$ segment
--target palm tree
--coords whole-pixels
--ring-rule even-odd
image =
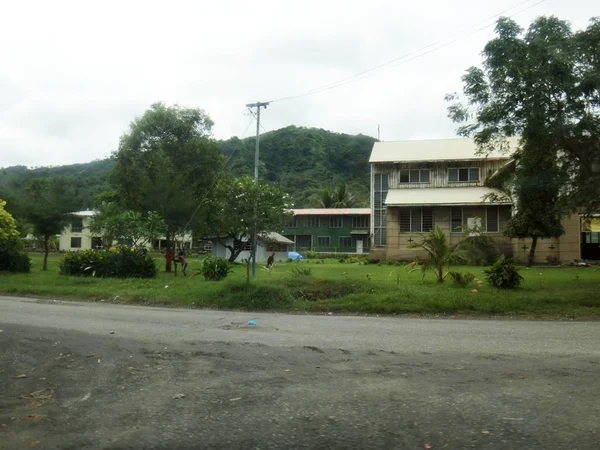
[[[460,262],[463,263],[468,262],[474,255],[478,253],[477,249],[459,244],[452,249],[444,232],[438,225],[432,230],[423,236],[420,242],[414,242],[407,247],[412,248],[420,248],[426,251],[429,257],[425,261],[416,260],[406,267],[414,269],[418,268],[422,271],[424,276],[427,271],[433,271],[438,282],[444,282],[447,273],[445,268],[452,264]]]
[[[356,202],[354,197],[347,191],[345,183],[343,182],[336,188],[325,188],[320,193],[320,205],[324,208],[349,208],[354,207]]]

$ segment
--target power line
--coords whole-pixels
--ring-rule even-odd
[[[480,27],[466,34],[456,34],[415,50],[393,59],[385,63],[378,65],[332,83],[293,95],[278,98],[270,101],[271,103],[295,99],[312,95],[339,87],[367,77],[372,75],[377,71],[392,65],[401,65],[448,46],[461,39],[477,33],[485,29],[495,25],[495,22],[482,26],[481,25],[502,15],[507,12],[519,8],[532,0],[526,0],[516,5],[506,9],[476,24],[465,29],[462,33],[476,27]],[[539,0],[535,3],[527,7],[508,16],[513,17],[548,0]],[[448,43],[446,39],[451,39]]]

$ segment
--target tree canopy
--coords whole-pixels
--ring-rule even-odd
[[[192,217],[199,203],[212,185],[223,166],[224,159],[216,142],[209,136],[213,122],[203,110],[176,106],[167,106],[158,102],[131,124],[129,132],[122,136],[118,150],[114,153],[115,165],[112,177],[119,201],[125,209],[139,212],[156,211],[167,223],[167,242],[172,242],[177,234],[182,232]]]
[[[0,241],[4,241],[15,238],[19,236],[15,220],[9,212],[5,210],[6,201],[0,200]]]
[[[234,262],[243,249],[245,244],[252,244],[252,228],[256,220],[256,234],[263,237],[269,232],[282,230],[293,206],[290,197],[278,188],[267,183],[257,184],[249,177],[243,177],[239,179],[228,177],[218,181],[210,197],[207,201],[204,214],[207,233],[218,240],[230,251],[229,261]],[[232,244],[227,243],[227,238],[232,238]]]
[[[483,67],[470,67],[463,77],[466,104],[461,104],[457,95],[448,95],[446,100],[455,101],[449,108],[449,115],[455,122],[463,124],[457,130],[461,136],[473,136],[481,153],[487,153],[493,149],[506,149],[506,137],[521,137],[521,147],[515,156],[516,164],[512,165],[511,189],[516,201],[516,214],[511,218],[507,232],[512,237],[531,237],[533,241],[530,256],[532,262],[538,238],[558,237],[563,232],[560,222],[562,216],[577,210],[594,211],[600,206],[600,148],[600,22],[593,19],[587,29],[576,33],[572,32],[569,24],[554,17],[540,17],[531,24],[527,31],[521,29],[512,19],[502,18],[496,24],[496,38],[487,43],[483,52]]]

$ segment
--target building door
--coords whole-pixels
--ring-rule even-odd
[[[363,254],[363,240],[362,238],[358,238],[356,241],[356,253],[359,254]]]
[[[581,258],[588,260],[600,260],[600,218],[597,217],[593,218],[581,218]]]

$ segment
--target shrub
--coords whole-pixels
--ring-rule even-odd
[[[111,277],[114,278],[154,278],[157,274],[157,268],[152,257],[148,253],[146,249],[136,249],[125,246],[121,246],[105,251],[88,250],[66,253],[60,264],[60,273],[64,275],[77,276]]]
[[[305,252],[305,257],[308,259],[316,259],[318,255],[316,251],[309,250]]]
[[[230,264],[226,259],[213,256],[209,256],[203,260],[202,265],[200,269],[200,273],[204,276],[205,280],[212,281],[220,281],[226,278],[232,270]]]
[[[257,284],[237,283],[231,284],[227,283],[222,291],[218,293],[220,306],[227,308],[236,308],[247,310],[285,309],[290,307],[293,303],[293,299],[289,290],[282,286],[271,284],[267,285]]]
[[[306,276],[311,276],[312,274],[312,270],[311,268],[299,267],[296,267],[292,268],[291,272],[293,275]]]
[[[15,238],[0,240],[0,271],[18,272],[25,273],[29,273],[31,269],[31,260],[26,253],[20,251],[21,247],[21,243]]]
[[[560,265],[560,260],[557,256],[553,255],[548,255],[546,259],[548,264],[551,265],[556,266]]]
[[[489,269],[484,270],[487,281],[492,285],[498,288],[509,289],[513,289],[518,287],[523,279],[523,277],[519,274],[517,269],[510,258],[506,258],[504,255],[500,255]]]
[[[474,274],[468,271],[463,272],[455,271],[449,271],[448,274],[454,283],[460,286],[466,286],[472,282],[475,278]]]

